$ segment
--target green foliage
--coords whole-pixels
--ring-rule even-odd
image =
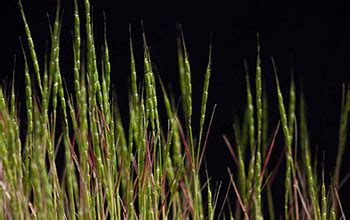
[[[61,72],[60,43],[62,12],[58,0],[56,14],[52,25],[49,51],[45,55],[44,67],[40,70],[36,49],[21,1],[18,2],[27,40],[23,46],[26,123],[20,122],[13,82],[9,94],[0,86],[0,208],[0,219],[206,219],[214,219],[220,215],[217,209],[221,184],[215,188],[207,172],[206,182],[200,181],[201,167],[215,108],[207,126],[206,119],[212,69],[212,45],[210,41],[208,62],[203,78],[203,86],[200,109],[198,142],[192,129],[192,73],[183,33],[179,25],[178,46],[179,80],[184,118],[179,117],[176,104],[161,80],[155,76],[152,63],[152,56],[143,31],[144,55],[142,74],[137,70],[130,27],[130,86],[129,115],[120,115],[115,94],[111,89],[111,71],[106,24],[105,20],[103,45],[95,45],[90,2],[85,0],[83,10],[79,6],[78,1],[74,0],[73,33],[72,37],[74,60],[72,70],[74,77],[74,91],[68,91],[64,86]],[[227,218],[264,219],[263,200],[267,199],[270,220],[274,219],[273,182],[273,167],[268,166],[280,125],[283,131],[286,163],[284,212],[286,219],[335,219],[343,214],[338,195],[341,164],[347,141],[350,106],[350,85],[345,88],[341,112],[338,153],[333,181],[328,190],[323,172],[321,182],[312,166],[314,162],[307,129],[307,112],[303,91],[299,94],[299,119],[296,113],[297,94],[293,77],[290,83],[288,113],[278,79],[276,66],[273,61],[276,77],[276,92],[280,117],[280,122],[269,140],[269,127],[277,125],[270,125],[268,118],[268,96],[265,88],[260,47],[258,40],[255,85],[251,85],[250,74],[246,68],[247,104],[243,120],[236,119],[234,126],[235,145],[231,146],[228,137],[223,137],[237,165],[236,173],[228,169],[228,177],[234,190],[234,194],[228,190],[223,206],[227,208]],[[57,162],[56,151],[64,151],[64,160]],[[103,46],[101,57],[97,57],[96,46]],[[292,152],[299,145],[302,153],[300,157]],[[159,111],[159,103],[164,103],[165,112]],[[225,203],[236,200],[236,208]],[[122,124],[122,119],[129,119],[127,127]],[[26,139],[21,140],[20,134],[23,130]],[[80,11],[86,11],[84,17],[79,15]],[[30,61],[25,54],[29,48]],[[58,176],[58,169],[62,169],[62,176]],[[81,45],[86,40],[86,51]],[[101,60],[101,65],[97,65],[97,60]],[[86,30],[81,31],[83,24]],[[161,91],[156,90],[159,84]]]

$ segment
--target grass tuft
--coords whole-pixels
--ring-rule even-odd
[[[201,96],[199,126],[193,126],[193,105],[195,98],[192,89],[192,71],[183,33],[180,24],[178,28],[178,64],[181,101],[179,107],[159,76],[155,76],[152,55],[143,29],[143,51],[134,51],[131,25],[129,26],[130,42],[130,94],[127,115],[121,114],[115,93],[112,88],[111,74],[117,70],[111,68],[108,34],[105,17],[102,46],[96,44],[89,0],[83,0],[83,8],[74,0],[72,39],[73,65],[67,68],[62,61],[61,47],[62,11],[58,0],[54,19],[50,25],[50,44],[43,63],[38,62],[37,53],[21,0],[18,4],[26,36],[26,43],[21,42],[24,64],[25,116],[21,116],[17,103],[18,99],[13,81],[9,92],[0,85],[0,219],[199,219],[234,218],[239,219],[262,219],[268,215],[270,219],[275,219],[275,205],[282,204],[274,200],[273,195],[281,187],[284,192],[284,219],[345,219],[343,207],[338,194],[341,190],[341,169],[347,143],[350,106],[350,84],[343,88],[343,101],[341,106],[338,151],[332,181],[327,180],[322,169],[322,179],[318,175],[317,157],[313,157],[309,137],[306,104],[303,91],[297,92],[293,74],[290,83],[288,104],[286,104],[278,78],[276,63],[272,60],[275,76],[279,121],[272,134],[269,118],[269,98],[264,80],[262,55],[257,35],[257,55],[255,76],[250,75],[245,61],[246,92],[247,102],[243,118],[236,117],[233,127],[233,145],[228,134],[222,136],[233,158],[234,168],[227,169],[230,182],[223,202],[219,205],[222,183],[214,184],[205,164],[206,150],[216,108],[215,104],[208,120],[207,111],[210,95],[210,80],[213,73],[212,62],[212,41],[210,37],[208,61],[203,77],[203,85]],[[283,133],[283,152],[276,167],[272,167],[270,161],[275,152],[280,125]],[[286,161],[284,186],[275,187],[275,177],[282,159]],[[74,88],[71,92],[65,86],[61,68],[73,71]],[[143,53],[143,71],[138,70],[134,54]],[[58,160],[56,152],[63,152],[64,158]],[[198,135],[194,133],[192,127],[199,128]],[[101,53],[95,52],[98,47],[102,48]],[[81,47],[86,41],[86,51]],[[295,112],[299,103],[299,115]],[[301,154],[294,153],[299,147]],[[251,84],[250,78],[254,79],[255,85]],[[128,127],[122,121],[128,121]],[[30,57],[25,51],[29,49]],[[203,182],[203,174],[207,175]]]

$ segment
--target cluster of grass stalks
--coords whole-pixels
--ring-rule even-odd
[[[263,219],[261,200],[262,196],[266,196],[266,206],[269,219],[275,219],[274,202],[280,202],[273,199],[273,192],[281,193],[279,189],[272,190],[272,185],[276,176],[276,172],[268,172],[268,165],[279,128],[281,127],[284,139],[285,172],[284,199],[284,219],[346,219],[339,197],[338,192],[345,180],[340,183],[339,175],[348,133],[348,116],[350,112],[350,83],[347,87],[343,86],[343,98],[341,108],[341,117],[340,121],[338,151],[334,174],[327,189],[325,184],[324,169],[320,173],[316,155],[312,161],[313,152],[310,147],[309,140],[305,100],[303,90],[297,98],[293,74],[290,83],[287,110],[281,90],[277,73],[277,67],[272,57],[272,65],[275,73],[276,89],[280,119],[274,130],[273,135],[268,133],[269,122],[268,117],[268,101],[265,90],[262,85],[260,54],[258,44],[255,84],[255,106],[251,88],[247,64],[246,66],[247,104],[242,127],[239,120],[233,124],[236,150],[234,150],[227,137],[223,136],[227,146],[238,168],[236,179],[228,169],[237,198],[237,203],[235,213],[229,213],[237,219],[244,217],[244,219]],[[249,161],[247,170],[245,167],[245,161]],[[266,188],[266,195],[261,193]]]
[[[13,82],[10,91],[0,88],[0,208],[0,219],[106,219],[214,219],[222,216],[226,218],[263,219],[265,213],[263,200],[267,201],[269,220],[275,217],[271,183],[275,176],[268,164],[279,128],[283,130],[286,162],[284,211],[286,219],[335,219],[343,214],[337,192],[340,187],[340,173],[342,158],[346,144],[348,117],[350,110],[350,84],[344,91],[344,100],[342,104],[338,154],[332,183],[326,188],[323,174],[319,177],[309,144],[305,104],[303,93],[296,98],[294,81],[291,80],[288,109],[286,110],[275,67],[278,104],[281,119],[270,139],[266,93],[263,89],[259,45],[255,79],[255,95],[251,88],[248,70],[246,75],[247,83],[247,105],[243,121],[237,120],[234,125],[235,147],[232,147],[227,137],[223,136],[238,168],[235,172],[228,170],[228,176],[231,181],[224,202],[237,200],[236,205],[228,205],[228,211],[221,215],[218,205],[220,186],[214,187],[207,174],[207,181],[201,181],[200,177],[203,158],[214,112],[208,118],[207,103],[211,70],[211,44],[209,48],[208,63],[204,77],[198,131],[192,130],[192,101],[191,68],[181,27],[178,38],[178,60],[182,110],[168,93],[161,80],[155,76],[145,34],[143,33],[144,51],[143,70],[136,69],[130,28],[130,81],[129,115],[121,115],[111,85],[111,70],[106,29],[104,35],[101,57],[97,57],[89,0],[83,0],[84,8],[79,8],[78,1],[74,0],[74,15],[73,44],[74,60],[72,68],[74,75],[74,91],[67,91],[63,83],[60,58],[61,11],[59,0],[56,15],[51,28],[51,43],[43,65],[39,64],[36,51],[24,10],[19,0],[19,6],[26,34],[26,46],[23,46],[26,118],[20,122]],[[64,151],[64,161],[57,161],[56,153],[59,149]],[[235,193],[232,199],[227,199],[231,185]],[[165,112],[159,111],[159,103],[165,103]],[[130,120],[126,127],[121,123],[126,117]],[[85,28],[86,36],[81,36],[81,28]],[[297,98],[300,106],[298,115],[296,108]],[[82,41],[86,42],[86,49],[82,50]],[[163,113],[167,121],[161,123]],[[296,151],[300,147],[301,159]],[[101,65],[97,65],[97,60],[101,60]],[[24,130],[25,138],[20,136]]]

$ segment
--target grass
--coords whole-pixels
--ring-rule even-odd
[[[283,133],[285,150],[285,158],[284,219],[330,219],[345,218],[338,194],[341,186],[340,170],[347,142],[350,107],[350,85],[345,86],[341,110],[338,153],[331,184],[326,185],[324,171],[320,179],[318,168],[314,169],[313,151],[309,139],[306,105],[303,92],[297,96],[293,76],[290,83],[288,105],[280,87],[276,64],[272,59],[275,75],[280,121],[277,125],[270,125],[268,118],[268,98],[261,69],[260,48],[258,39],[255,86],[250,85],[252,75],[246,67],[247,103],[244,118],[235,120],[234,126],[234,146],[230,142],[230,136],[223,137],[236,165],[235,171],[228,169],[227,177],[231,181],[225,194],[221,189],[221,185],[214,186],[208,174],[205,182],[200,178],[205,170],[202,165],[216,106],[208,117],[207,104],[210,89],[211,65],[211,42],[209,47],[208,64],[205,70],[200,111],[199,132],[193,130],[192,98],[191,68],[184,36],[180,25],[178,39],[178,60],[182,111],[154,72],[146,34],[143,30],[143,72],[136,69],[130,26],[130,68],[131,88],[129,100],[129,115],[120,115],[115,94],[111,88],[111,67],[109,57],[107,29],[105,25],[103,45],[95,45],[90,4],[89,0],[84,0],[83,8],[74,0],[73,54],[74,91],[68,91],[63,82],[60,58],[60,40],[62,14],[58,0],[56,14],[51,29],[50,45],[43,64],[39,64],[36,49],[21,1],[18,1],[26,35],[22,44],[25,67],[25,106],[26,116],[21,120],[14,89],[14,82],[9,92],[1,86],[0,93],[0,195],[0,219],[155,219],[210,219],[219,218],[252,219],[275,218],[274,208],[275,204],[272,185],[278,168],[269,166],[269,162],[280,127]],[[55,154],[58,150],[64,152],[64,161],[58,161]],[[96,46],[103,46],[101,57],[97,57]],[[159,111],[159,103],[164,103],[165,111]],[[122,125],[122,119],[128,119],[128,126]],[[224,195],[225,199],[219,203],[219,194]],[[86,50],[82,50],[82,42],[86,42]],[[274,132],[269,135],[269,128],[274,128]],[[295,153],[299,147],[302,154]],[[299,112],[295,112],[298,101]],[[25,137],[21,138],[21,132],[25,132]],[[97,65],[97,60],[101,60],[101,65]],[[161,120],[164,114],[166,121]],[[83,27],[85,35],[81,34]]]

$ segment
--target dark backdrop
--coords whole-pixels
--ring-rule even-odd
[[[130,73],[129,67],[128,24],[132,24],[136,57],[138,64],[139,76],[142,71],[141,19],[143,19],[145,30],[151,50],[151,58],[159,74],[166,83],[171,83],[174,94],[179,95],[178,85],[176,43],[176,24],[181,23],[183,28],[188,49],[193,73],[194,111],[198,110],[204,72],[207,64],[210,33],[213,33],[213,71],[210,88],[208,111],[217,103],[217,108],[207,150],[206,158],[209,173],[215,181],[222,180],[227,184],[226,166],[233,167],[233,162],[222,139],[222,134],[226,134],[233,141],[232,125],[235,113],[241,116],[246,102],[243,60],[247,60],[253,77],[256,54],[256,32],[260,33],[262,68],[270,103],[270,133],[276,125],[278,120],[277,100],[275,92],[276,88],[271,65],[270,56],[274,57],[279,68],[280,81],[285,95],[289,86],[290,78],[290,68],[293,66],[298,90],[301,81],[303,81],[308,110],[308,115],[312,150],[318,148],[318,158],[320,162],[325,158],[326,174],[332,172],[335,162],[338,139],[339,116],[341,96],[341,84],[349,80],[350,40],[350,9],[344,5],[303,5],[260,1],[253,4],[241,2],[230,5],[223,5],[218,2],[190,4],[178,2],[158,5],[154,3],[140,5],[135,2],[123,4],[105,0],[92,0],[95,33],[98,46],[103,36],[103,17],[101,13],[106,12],[108,36],[112,66],[112,81],[117,91],[122,113],[126,113],[128,80]],[[25,37],[22,24],[15,0],[6,0],[1,3],[0,36],[1,59],[0,66],[1,81],[12,77],[14,55],[18,54],[16,82],[20,97],[23,90],[23,63],[18,36]],[[46,41],[49,37],[47,13],[53,18],[55,7],[55,1],[37,1],[24,1],[24,6],[41,63]],[[72,17],[72,1],[62,0],[64,12],[61,49],[62,71],[69,88],[72,86],[72,47],[71,43]],[[344,203],[348,208],[349,183],[340,192]],[[273,154],[272,163],[274,164],[282,149],[281,145],[277,145]],[[341,176],[345,176],[350,171],[346,157]],[[275,186],[284,186],[279,178]],[[344,156],[349,158],[350,152],[348,147]]]

